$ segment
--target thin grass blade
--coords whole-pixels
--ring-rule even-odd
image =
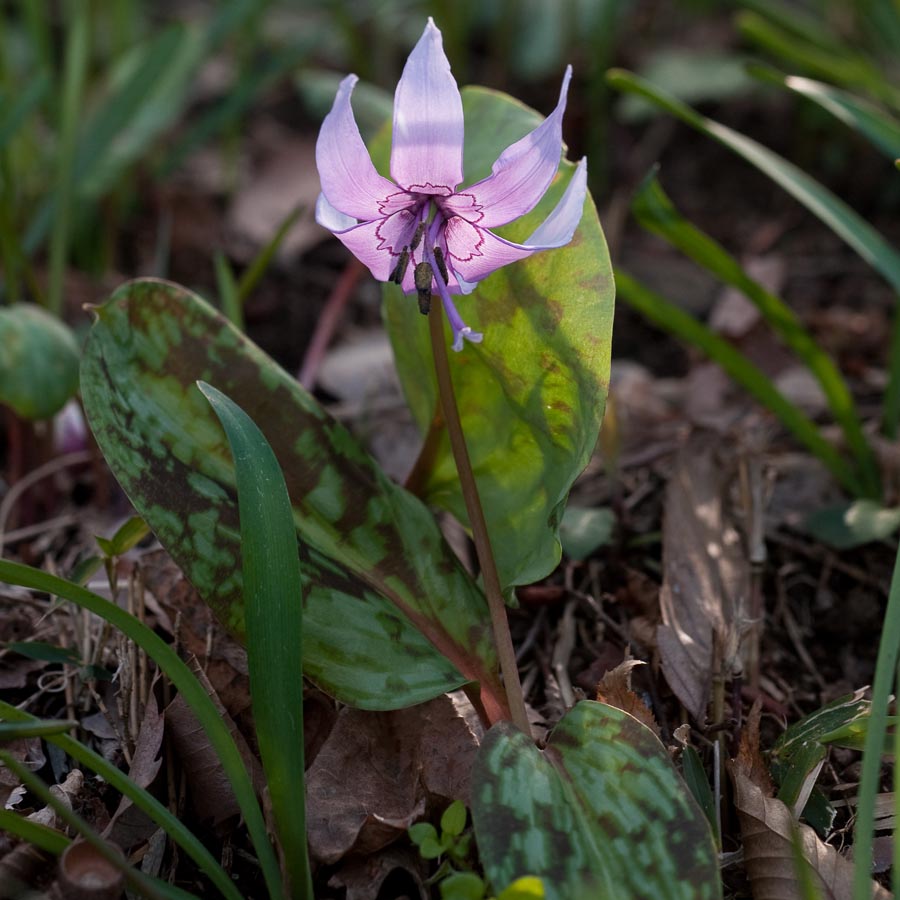
[[[214,258],[214,265],[220,305],[222,312],[233,325],[243,331],[244,329],[242,307],[238,292],[238,286],[234,274],[226,257],[222,251],[216,251]]]
[[[92,846],[111,864],[123,872],[128,886],[150,900],[197,900],[196,896],[159,879],[151,877],[133,867],[79,815],[53,795],[45,783],[29,769],[6,751],[0,751],[0,761],[34,794],[46,805],[52,808],[58,817]]]
[[[17,133],[21,127],[35,109],[42,103],[50,88],[50,78],[46,72],[42,72],[32,81],[25,88],[4,112],[0,118],[0,152],[4,149],[7,144]],[[3,96],[2,104],[5,108],[12,98]]]
[[[636,193],[631,207],[640,224],[646,229],[660,236],[724,282],[737,288],[753,303],[776,334],[800,359],[820,384],[832,414],[844,432],[847,443],[860,468],[860,485],[866,497],[880,497],[881,493],[878,464],[864,432],[850,391],[843,377],[830,357],[818,345],[797,316],[784,301],[769,292],[747,275],[739,263],[726,250],[682,216],[665,193],[655,173],[651,171]]]
[[[268,268],[286,236],[304,210],[304,207],[297,207],[290,211],[280,224],[272,238],[257,254],[238,282],[237,287],[238,302],[242,308],[246,300]]]
[[[0,559],[0,581],[62,597],[103,618],[144,650],[154,661],[182,695],[197,717],[221,761],[249,831],[270,896],[275,899],[282,896],[281,878],[275,853],[269,842],[264,819],[249,776],[232,737],[207,693],[172,647],[134,617],[105,599],[65,580],[25,565]]]
[[[796,166],[757,142],[698,113],[693,109],[640,77],[620,69],[612,69],[607,74],[608,81],[617,89],[639,95],[735,152],[771,178],[829,227],[885,278],[894,290],[900,295],[900,253],[886,241],[882,235],[843,201]],[[883,428],[889,438],[896,437],[900,415],[900,315],[895,315],[890,349],[888,385],[884,401]]]
[[[856,473],[831,444],[826,441],[813,421],[779,392],[763,372],[727,341],[672,303],[644,286],[619,268],[616,272],[616,283],[619,297],[660,327],[699,349],[724,369],[726,373],[765,407],[769,409],[795,437],[823,462],[841,484],[854,494],[860,489]]]
[[[78,722],[71,720],[36,720],[26,722],[12,722],[0,721],[0,743],[24,738],[39,737],[43,738],[63,733],[78,726]]]
[[[47,736],[48,741],[61,749],[74,760],[98,774],[110,785],[132,801],[136,807],[149,816],[194,861],[227,900],[242,900],[241,895],[233,881],[197,837],[167,808],[106,759],[71,736],[60,734]],[[8,722],[32,723],[38,721],[28,713],[0,700],[0,717]]]
[[[877,657],[871,702],[871,710],[865,742],[857,803],[857,813],[853,846],[854,869],[853,900],[869,900],[871,893],[871,873],[873,854],[875,802],[879,787],[883,754],[888,726],[888,708],[900,657],[900,555],[898,555],[892,578]],[[897,872],[895,868],[895,889],[897,886]]]
[[[290,885],[290,896],[299,900],[313,900],[305,824],[305,784],[302,659],[303,593],[292,508],[285,481],[274,453],[258,427],[233,401],[210,385],[200,382],[198,386],[209,401],[225,430],[235,462],[240,523],[248,657],[253,714],[267,783]]]
[[[47,295],[47,307],[57,316],[61,315],[63,304],[63,277],[68,255],[72,207],[75,190],[75,168],[77,141],[83,95],[88,65],[91,11],[88,3],[76,3],[69,6],[74,19],[68,25],[69,32],[66,44],[60,131],[56,176],[56,191],[57,201],[50,246],[49,283]]]
[[[771,67],[753,64],[747,67],[750,74],[762,81],[783,87],[819,106],[847,126],[865,137],[892,161],[900,155],[900,121],[873,103],[854,94],[817,80],[783,73]]]
[[[71,842],[69,838],[57,830],[30,820],[9,809],[0,808],[0,831],[7,832],[15,835],[24,841],[57,856],[62,853]]]

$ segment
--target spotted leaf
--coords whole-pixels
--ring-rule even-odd
[[[469,296],[456,297],[460,314],[469,326],[485,335],[482,344],[468,344],[451,359],[452,375],[466,438],[504,586],[532,583],[554,569],[561,556],[558,529],[570,487],[591,456],[598,437],[607,392],[615,286],[607,249],[593,200],[588,196],[579,228],[569,245],[540,253],[494,272]],[[387,284],[384,313],[404,390],[420,428],[431,435],[421,460],[417,489],[430,503],[451,510],[462,522],[467,519],[446,431],[435,413],[437,396],[426,319],[418,313],[414,298]],[[506,95],[479,88],[462,90],[465,123],[465,184],[486,176],[501,150],[539,124],[541,116]],[[556,206],[576,166],[563,160],[558,176],[534,211],[499,230],[507,239],[523,242]],[[381,133],[372,149],[375,161],[384,164],[389,153],[390,130]]]
[[[482,862],[496,890],[501,890],[526,873],[542,879],[548,900],[578,900],[601,897],[617,900],[710,900],[722,897],[717,862],[709,826],[655,735],[629,714],[604,704],[584,700],[568,712],[555,729],[544,751],[506,722],[494,726],[484,740],[473,774],[472,815]]]
[[[482,594],[445,543],[428,509],[413,496],[391,482],[341,425],[335,422],[293,379],[200,298],[175,284],[143,279],[123,287],[99,310],[85,349],[81,375],[85,409],[102,452],[133,504],[224,624],[239,637],[244,629],[239,531],[234,471],[225,436],[195,382],[204,380],[232,398],[260,426],[284,472],[299,538],[303,581],[310,586],[304,609],[303,671],[322,688],[348,704],[371,709],[397,708],[420,702],[469,681],[480,681],[485,708],[495,719],[503,709],[486,604]]]

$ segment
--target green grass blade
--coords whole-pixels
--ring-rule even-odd
[[[271,240],[260,250],[238,282],[237,288],[238,298],[241,308],[268,268],[284,239],[303,211],[303,207],[296,207],[286,216],[277,229]]]
[[[789,5],[780,0],[740,0],[740,7],[755,12],[796,39],[810,44],[820,50],[837,55],[847,50],[829,28],[823,19],[803,10],[797,5]]]
[[[871,900],[871,871],[873,855],[873,839],[876,796],[879,788],[882,760],[888,722],[888,707],[900,656],[900,554],[893,573],[878,651],[871,703],[871,711],[866,736],[857,802],[857,813],[853,846],[854,867],[853,900]]]
[[[159,667],[182,695],[197,717],[221,762],[249,831],[270,896],[277,899],[282,896],[280,874],[277,859],[268,838],[264,819],[256,799],[251,781],[232,736],[207,693],[172,647],[134,617],[105,599],[65,580],[25,565],[0,559],[0,580],[23,587],[60,596],[103,618],[144,650]]]
[[[835,477],[845,488],[854,493],[860,491],[856,474],[843,457],[824,439],[816,425],[796,406],[781,394],[763,372],[727,341],[685,312],[661,296],[649,290],[618,267],[615,275],[618,296],[661,328],[701,350],[759,402],[773,413],[791,433],[825,464]]]
[[[12,722],[0,721],[0,743],[16,740],[21,738],[38,737],[47,737],[62,733],[78,726],[77,721],[63,720],[40,720],[36,719],[28,722]]]
[[[205,112],[199,113],[185,124],[185,132],[165,154],[155,169],[156,176],[166,178],[186,160],[197,149],[241,120],[260,95],[279,79],[296,67],[300,66],[317,44],[316,40],[305,38],[300,42],[277,53],[271,58],[266,59],[259,70],[241,74],[236,82],[222,99]]]
[[[621,69],[611,69],[607,76],[613,86],[620,90],[639,95],[735,152],[767,175],[811,211],[852,247],[867,262],[880,273],[900,293],[900,254],[867,222],[845,203],[798,167],[757,142],[698,113],[693,109],[640,77]]]
[[[35,109],[42,103],[50,88],[50,78],[46,72],[42,72],[19,94],[13,103],[5,110],[0,118],[0,153],[4,149]],[[6,107],[11,98],[2,96],[2,106]]]
[[[759,310],[768,324],[784,343],[796,354],[820,384],[832,414],[843,430],[847,443],[857,462],[861,473],[860,483],[865,496],[876,498],[881,496],[879,469],[875,456],[864,433],[851,393],[844,379],[830,357],[817,344],[794,312],[781,299],[767,291],[746,274],[738,262],[721,246],[681,216],[664,191],[655,173],[651,172],[638,189],[632,203],[632,209],[641,226],[663,238],[724,282],[740,290]]]
[[[40,67],[44,72],[49,73],[55,71],[55,59],[53,23],[47,13],[46,3],[42,0],[21,0],[20,6],[23,14],[25,29],[30,45],[33,65]]]
[[[885,278],[895,291],[900,295],[900,253],[885,240],[882,235],[845,203],[799,168],[757,142],[698,113],[693,109],[640,77],[621,69],[611,69],[606,76],[616,89],[639,95],[735,152],[771,178],[829,227]],[[900,334],[895,331],[889,363],[889,381],[884,404],[884,431],[889,438],[895,437],[900,419],[900,353],[892,351],[900,344]],[[894,329],[900,329],[900,316],[895,316]]]
[[[69,5],[72,18],[68,25],[69,31],[66,44],[56,181],[57,203],[50,245],[49,283],[47,295],[47,307],[58,317],[63,311],[63,281],[69,246],[72,203],[75,191],[75,161],[83,95],[88,65],[91,11],[89,3],[72,1]]]
[[[876,105],[863,98],[820,81],[798,76],[788,75],[770,67],[752,64],[747,71],[760,80],[783,87],[819,106],[847,126],[865,137],[892,161],[900,155],[900,121]]]
[[[840,45],[836,48],[823,48],[809,42],[803,36],[786,31],[771,21],[753,12],[742,12],[737,18],[738,29],[746,39],[782,60],[792,68],[796,67],[806,72],[844,86],[863,89],[878,99],[890,104],[895,108],[900,108],[900,93],[883,75],[878,66],[865,56],[854,51],[848,45]]]
[[[71,842],[69,838],[58,831],[36,822],[31,821],[9,809],[0,808],[0,831],[4,831],[15,835],[24,841],[57,856],[62,853]]]
[[[230,322],[242,331],[244,330],[242,306],[239,298],[237,282],[225,254],[221,251],[216,251],[214,257],[214,263],[220,306],[223,313]]]
[[[124,856],[118,852],[106,841],[79,815],[52,794],[46,784],[29,769],[6,751],[0,751],[0,761],[34,794],[46,805],[51,807],[59,818],[91,845],[112,865],[122,871],[128,886],[150,900],[197,900],[196,896],[173,886],[164,881],[147,875],[129,865]]]
[[[253,712],[268,788],[293,899],[313,900],[305,824],[305,778],[303,720],[302,639],[303,595],[292,507],[280,466],[266,439],[252,420],[230,399],[210,385],[200,382],[198,387],[208,399],[225,430],[235,462],[240,522],[249,672]]]
[[[171,839],[194,861],[227,900],[241,900],[241,895],[231,878],[194,834],[165,806],[106,759],[74,738],[66,735],[51,735],[46,739],[60,748],[70,757],[99,775],[110,785],[132,801],[136,807],[145,813],[168,834]],[[36,721],[34,716],[0,700],[0,718],[9,721],[28,723]]]

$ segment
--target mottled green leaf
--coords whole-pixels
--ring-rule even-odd
[[[56,414],[74,394],[78,386],[79,348],[73,334],[63,322],[33,304],[14,304],[0,309],[0,404],[6,404],[20,416],[27,419],[46,419]]]
[[[504,587],[534,582],[550,572],[561,558],[558,528],[570,487],[594,450],[604,409],[608,381],[614,288],[608,253],[593,201],[588,197],[580,227],[568,247],[544,252],[493,273],[470,296],[457,299],[466,324],[484,333],[484,342],[452,355],[451,368],[462,421]],[[426,318],[418,314],[415,300],[391,285],[385,287],[385,316],[404,390],[420,429],[427,430],[434,419],[437,397]],[[541,122],[538,114],[505,95],[475,87],[462,91],[466,122],[465,173],[468,184],[485,176],[501,151]],[[440,428],[434,455],[423,467],[422,493],[429,503],[448,509],[462,521],[468,521],[445,429]],[[525,240],[556,205],[575,167],[565,161],[553,185],[534,212],[499,230],[513,241]],[[372,153],[382,164],[389,154],[389,133],[383,131]]]
[[[301,542],[301,571],[310,589],[304,601],[303,672],[343,702],[370,709],[398,708],[422,701],[468,681],[479,681],[488,711],[495,716],[503,706],[485,599],[446,545],[430,513],[417,499],[392,483],[351,437],[288,375],[199,297],[173,284],[146,279],[125,286],[102,308],[86,345],[82,370],[82,388],[88,419],[106,459],[134,505],[225,625],[239,637],[244,631],[238,525],[234,469],[223,433],[195,382],[202,379],[231,397],[260,426],[284,473]]]
[[[549,900],[579,900],[601,896],[623,900],[660,897],[669,900],[702,900],[722,897],[717,860],[708,824],[675,770],[664,747],[648,729],[627,713],[601,703],[583,701],[570,710],[556,727],[544,752],[508,723],[495,724],[484,740],[473,774],[472,813],[481,859],[496,890],[527,873],[540,877]]]
[[[847,550],[878,540],[885,540],[900,528],[900,508],[888,508],[873,500],[864,500],[849,502],[843,502],[824,508],[813,513],[806,520],[806,528],[813,537],[839,550]]]

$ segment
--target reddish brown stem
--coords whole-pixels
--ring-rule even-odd
[[[309,391],[314,387],[320,366],[345,308],[356,284],[366,269],[358,260],[352,259],[339,277],[317,321],[316,327],[305,356],[298,378],[302,386]]]

